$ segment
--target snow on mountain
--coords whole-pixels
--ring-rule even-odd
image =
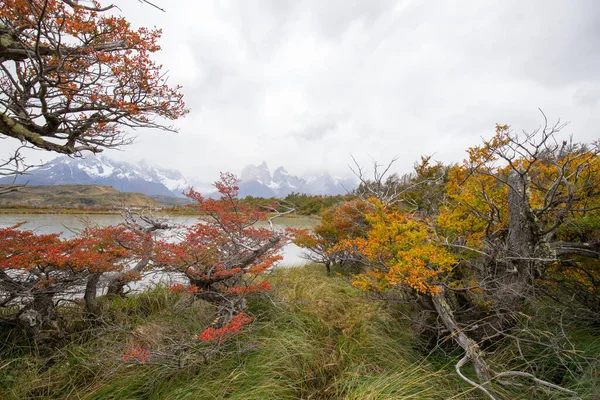
[[[270,171],[265,161],[264,161],[258,166],[251,164],[246,166],[242,171],[240,176],[240,180],[244,182],[255,181],[261,184],[268,186],[272,184],[272,180]]]
[[[32,185],[93,184],[111,186],[122,192],[136,192],[152,196],[184,197],[182,192],[192,187],[197,191],[208,196],[217,196],[215,186],[195,178],[187,179],[177,170],[158,167],[143,161],[137,164],[113,160],[103,155],[91,155],[84,158],[59,157],[38,168],[29,170],[27,175],[17,177],[16,183],[25,183]],[[355,182],[334,177],[327,172],[303,178],[289,173],[282,166],[271,172],[265,161],[258,165],[249,165],[244,168],[240,176],[240,196],[269,197],[284,197],[293,192],[318,195],[329,195],[344,194],[356,186]],[[13,183],[13,177],[0,178],[0,183]]]
[[[331,195],[344,194],[353,189],[357,185],[353,180],[334,177],[327,172],[304,178],[289,174],[282,166],[278,168],[271,174],[266,162],[263,161],[260,165],[249,165],[244,168],[240,176],[240,195],[245,196],[250,195],[256,197],[284,197],[293,192],[318,195]]]
[[[157,181],[161,183],[171,191],[179,195],[184,190],[190,186],[185,177],[177,170],[157,167],[149,165],[146,161],[141,161],[139,166],[146,175],[147,179]]]
[[[122,192],[136,192],[148,195],[155,195],[183,197],[182,192],[190,186],[182,174],[175,170],[156,167],[144,162],[137,165],[131,163],[116,161],[102,155],[94,155],[83,158],[73,158],[66,156],[59,157],[38,168],[28,171],[27,175],[18,177],[16,183],[27,183],[31,185],[89,184],[94,184],[111,186]],[[12,177],[0,179],[0,183],[12,183]]]

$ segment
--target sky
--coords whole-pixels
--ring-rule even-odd
[[[336,175],[348,175],[352,155],[364,166],[376,160],[384,164],[397,155],[396,170],[400,173],[408,172],[422,154],[444,162],[460,162],[465,156],[465,149],[494,134],[495,123],[510,124],[516,131],[531,131],[543,123],[540,107],[550,120],[570,122],[559,136],[587,143],[600,138],[600,0],[407,1],[403,0],[264,0],[260,1],[154,0],[166,13],[134,0],[119,0],[121,12],[136,26],[155,26],[163,29],[162,50],[155,58],[168,71],[170,84],[181,84],[190,115],[173,123],[179,133],[146,130],[135,132],[137,142],[119,151],[107,151],[107,156],[128,161],[143,159],[158,165],[178,169],[186,176],[205,181],[215,180],[219,171],[239,173],[245,165],[266,161],[273,170],[282,164],[293,175],[325,169]]]

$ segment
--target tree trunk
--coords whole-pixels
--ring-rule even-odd
[[[472,362],[478,378],[482,383],[488,382],[491,378],[491,371],[483,357],[483,353],[476,342],[467,336],[457,323],[451,308],[446,299],[443,289],[440,292],[432,297],[433,304],[437,312],[445,327],[449,330],[454,341],[464,350],[466,355]]]
[[[58,331],[58,323],[56,319],[53,295],[48,289],[42,292],[33,292],[33,301],[21,311],[18,316],[18,322],[25,332],[31,336],[35,342],[39,345],[41,350],[45,351],[52,347],[47,345],[52,342],[53,338]]]
[[[510,170],[508,177],[508,232],[503,253],[504,259],[504,268],[500,267],[494,272],[495,286],[493,295],[500,309],[509,310],[520,309],[524,300],[528,295],[531,289],[533,280],[537,272],[538,261],[536,262],[540,239],[539,228],[536,223],[536,219],[531,209],[527,192],[529,183],[526,176],[516,171]]]
[[[131,280],[126,278],[127,275],[132,274],[138,274],[142,272],[150,262],[150,257],[146,256],[139,260],[137,264],[131,269],[125,272],[120,274],[116,277],[109,281],[107,291],[107,296],[124,296],[124,288]]]
[[[536,225],[535,218],[531,210],[527,193],[528,187],[528,183],[526,177],[513,170],[509,172],[508,181],[508,212],[509,222],[507,242],[507,254],[509,258],[507,268],[507,276],[516,276],[520,281],[532,278],[532,267],[535,254],[536,245],[539,239],[538,227]]]
[[[96,304],[97,290],[98,284],[101,274],[101,273],[97,272],[91,274],[88,279],[85,290],[84,295],[84,299],[86,307],[86,310],[90,316],[96,315]]]

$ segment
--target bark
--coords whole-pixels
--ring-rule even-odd
[[[510,170],[508,177],[508,232],[505,244],[505,248],[500,250],[504,260],[503,267],[498,267],[493,276],[494,286],[491,294],[495,299],[499,309],[504,310],[517,310],[521,308],[525,299],[531,291],[533,280],[539,272],[540,261],[536,259],[543,253],[541,244],[538,224],[530,206],[527,192],[529,183],[527,177],[515,170]]]
[[[531,210],[527,194],[528,185],[527,178],[516,171],[512,170],[509,174],[508,179],[508,212],[509,222],[507,242],[507,254],[510,258],[507,267],[506,276],[515,276],[517,281],[525,281],[531,278],[531,268],[538,237],[534,216]],[[510,282],[516,279],[508,279]]]
[[[25,187],[25,185],[19,184],[12,184],[8,185],[0,185],[0,196],[3,195],[10,193],[19,191],[20,190]],[[0,174],[0,175],[4,175],[2,174]]]
[[[56,317],[54,302],[52,293],[46,291],[42,292],[33,293],[33,301],[23,309],[18,315],[18,322],[25,332],[32,337],[35,342],[43,348],[46,348],[46,342],[50,342],[58,330],[58,324]]]
[[[97,294],[98,284],[101,274],[102,273],[97,272],[92,274],[91,274],[87,281],[85,290],[84,295],[84,299],[86,307],[86,311],[92,316],[96,314],[96,300]]]
[[[577,255],[590,258],[600,259],[600,242],[584,243],[570,242],[558,241],[550,244],[550,245],[555,252],[556,256],[567,255]]]
[[[240,260],[232,266],[235,267],[246,268],[252,263],[271,249],[276,245],[282,240],[282,236],[274,236],[269,238],[268,242],[259,248],[254,250],[245,256]]]
[[[107,296],[124,296],[124,287],[131,281],[125,277],[130,274],[138,274],[142,272],[150,262],[150,257],[146,256],[139,260],[137,264],[131,269],[125,272],[120,274],[109,282],[107,292]]]
[[[195,298],[207,301],[215,305],[217,309],[217,316],[211,325],[218,329],[228,324],[232,318],[247,309],[247,302],[245,298],[225,293],[218,289],[213,287],[214,284],[231,279],[237,279],[230,277],[217,277],[211,276],[199,278],[188,275],[187,276],[191,284],[201,289],[199,292],[195,293]],[[233,264],[232,268],[240,268],[244,271],[255,261],[282,240],[282,236],[273,236],[264,245],[252,251]]]
[[[451,308],[447,301],[444,291],[441,291],[432,297],[433,303],[438,315],[442,321],[444,325],[450,332],[453,339],[465,352],[466,357],[470,359],[473,364],[475,371],[480,382],[488,382],[491,378],[491,371],[483,357],[483,353],[478,345],[475,341],[465,334],[464,330],[459,327],[457,323]]]
[[[44,57],[55,56],[59,57],[76,56],[82,57],[91,51],[98,52],[107,52],[118,51],[127,49],[127,41],[123,40],[106,43],[102,43],[94,46],[81,46],[77,47],[67,46],[63,44],[54,46],[42,44],[36,47],[24,45],[13,31],[1,25],[0,26],[0,60],[8,60],[20,62],[31,58],[35,59],[38,55]]]

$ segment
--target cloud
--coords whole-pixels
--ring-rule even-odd
[[[302,139],[311,141],[323,139],[325,135],[334,130],[338,125],[337,121],[316,121],[310,123],[304,127],[301,131],[292,133]]]
[[[419,155],[435,153],[435,157],[446,162],[463,160],[464,149],[493,134],[495,123],[509,123],[516,129],[534,130],[542,121],[538,106],[553,120],[571,121],[563,135],[587,142],[597,139],[600,122],[600,51],[600,3],[594,0],[567,2],[561,0],[433,1],[292,0],[216,1],[161,1],[166,15],[132,1],[122,5],[123,13],[138,25],[157,25],[163,29],[162,51],[157,59],[171,72],[170,82],[183,84],[186,102],[192,111],[186,119],[175,122],[181,133],[138,132],[138,142],[121,152],[116,157],[152,159],[208,181],[214,179],[221,169],[238,173],[245,165],[265,160],[271,165],[282,165],[295,175],[309,169],[327,169],[338,175],[347,174],[351,153],[368,165],[371,157],[384,162],[399,155],[398,172],[407,172]]]

